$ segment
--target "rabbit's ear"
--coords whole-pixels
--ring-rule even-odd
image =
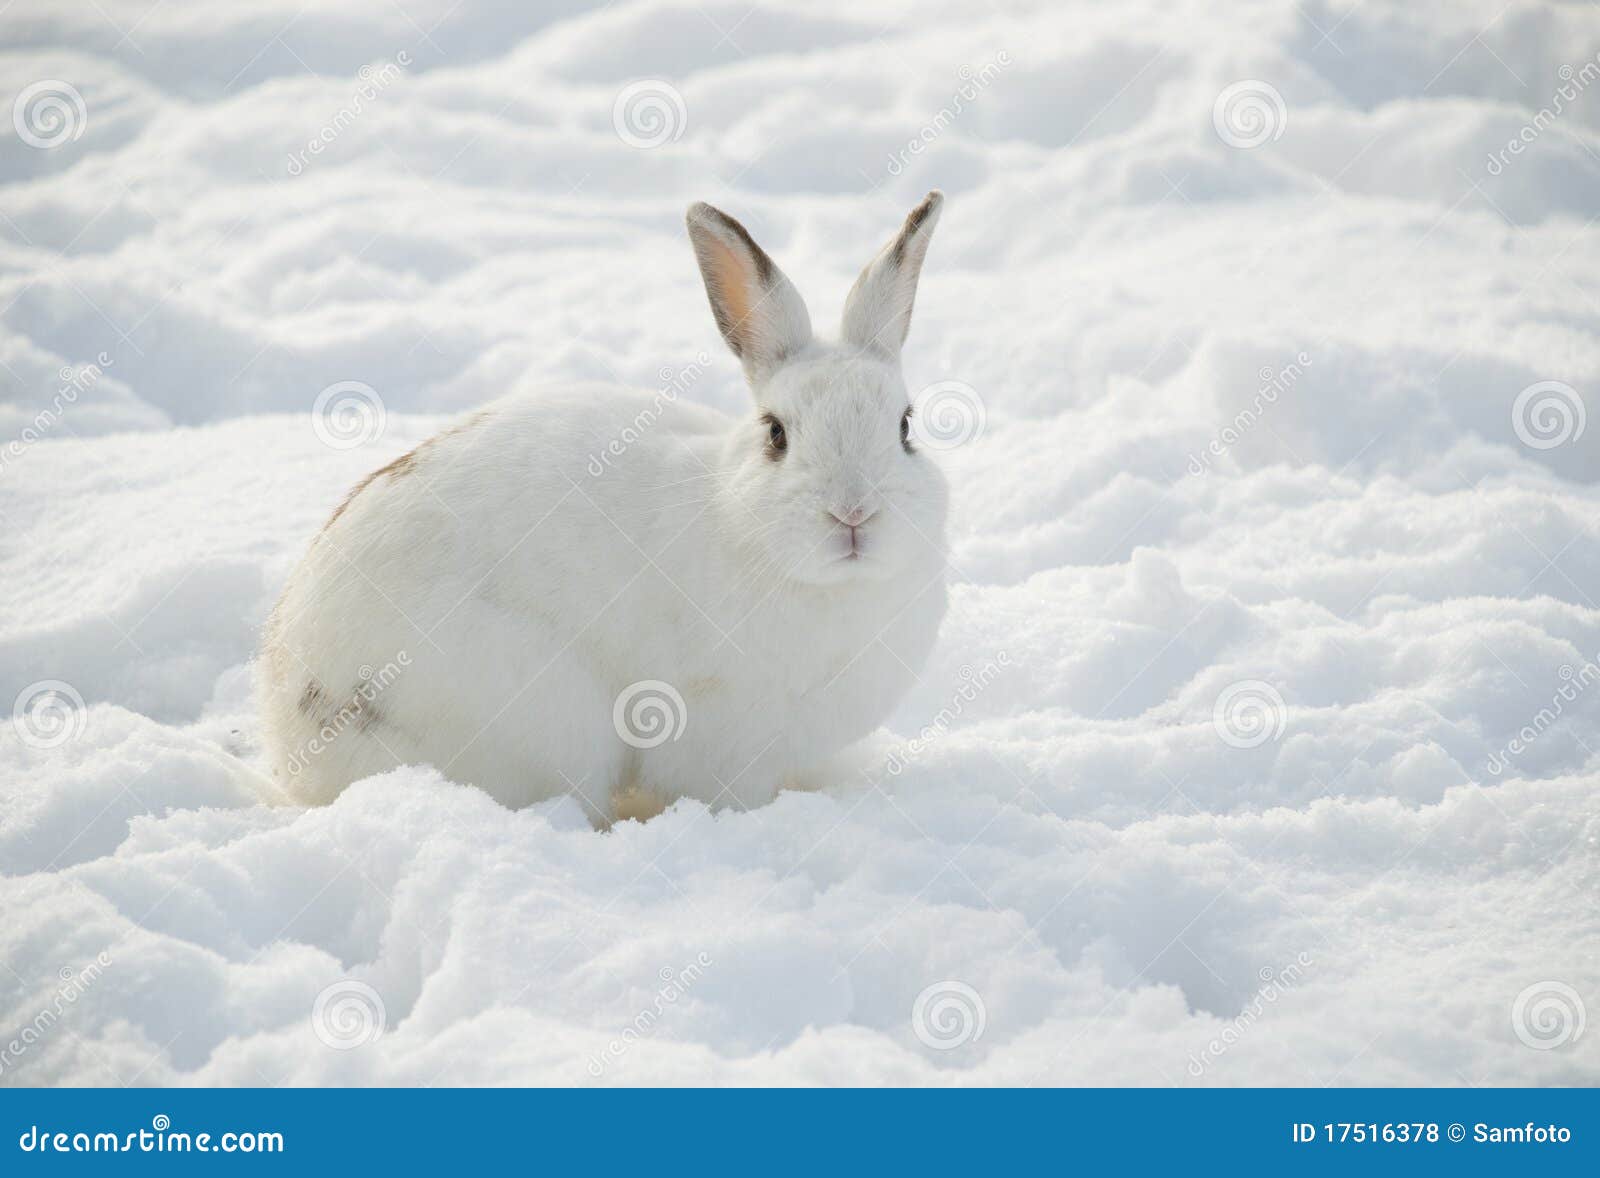
[[[908,332],[920,273],[931,236],[942,208],[943,193],[935,189],[909,214],[899,233],[865,268],[848,295],[843,315],[842,334],[844,341],[862,349],[873,349],[896,359]]]
[[[805,347],[813,339],[808,311],[796,288],[736,219],[705,203],[696,203],[687,210],[687,225],[714,317],[728,346],[741,361],[748,377],[754,380]]]

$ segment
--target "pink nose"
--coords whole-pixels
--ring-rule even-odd
[[[869,518],[871,513],[858,506],[850,509],[846,512],[842,512],[836,509],[831,509],[830,514],[843,525],[853,528],[861,525]]]

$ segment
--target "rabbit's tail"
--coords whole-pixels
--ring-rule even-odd
[[[238,787],[257,798],[262,804],[277,805],[299,805],[304,803],[286,790],[268,773],[221,745],[211,745],[210,749],[223,770]]]

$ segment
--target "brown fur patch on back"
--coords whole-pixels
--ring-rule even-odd
[[[402,477],[415,467],[419,453],[428,443],[422,445],[400,456],[383,467],[364,476],[350,491],[334,511],[324,525],[324,532],[342,515],[359,493],[380,476],[388,475],[395,478]]]
[[[387,475],[392,479],[398,479],[412,472],[425,452],[442,439],[456,435],[479,424],[488,417],[488,412],[480,410],[455,425],[451,426],[380,468],[366,475],[353,487],[324,524],[323,532],[331,527],[361,492],[379,477]]]

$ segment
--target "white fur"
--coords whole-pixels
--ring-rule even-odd
[[[773,314],[724,323],[738,332],[756,406],[740,420],[647,392],[585,385],[527,393],[493,403],[360,487],[319,537],[289,581],[268,623],[259,670],[268,755],[277,780],[307,801],[328,802],[348,783],[402,763],[428,762],[514,806],[573,792],[601,825],[614,819],[623,795],[658,805],[680,796],[750,806],[767,801],[880,724],[922,665],[944,612],[944,480],[929,456],[902,449],[899,422],[907,401],[897,349],[823,344],[800,332],[792,295]],[[643,749],[623,741],[613,720],[618,695],[645,679],[670,683],[685,705],[677,738]],[[875,305],[848,308],[845,319],[910,314],[884,291],[916,289],[910,281],[870,283]],[[757,264],[737,240],[718,282],[757,281]],[[722,215],[699,205],[690,214],[691,237],[726,232]],[[925,206],[909,259],[919,266],[939,205]],[[788,450],[772,458],[765,412],[785,423]],[[865,511],[852,560],[850,531],[835,516]],[[713,305],[728,293],[706,276]]]

